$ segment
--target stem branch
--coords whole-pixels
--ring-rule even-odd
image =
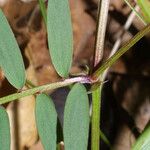
[[[99,68],[93,73],[92,77],[93,79],[98,78],[99,78],[102,73],[109,67],[113,65],[122,55],[126,52],[136,43],[143,37],[150,32],[150,24],[148,25],[144,28],[144,29],[140,31],[130,40],[122,47],[111,57]]]
[[[91,83],[91,81],[89,77],[85,76],[81,77],[77,77],[68,79],[66,79],[63,81],[53,83],[45,85],[44,85],[30,89],[23,91],[22,92],[13,94],[0,98],[0,104],[2,104],[13,101],[17,99],[21,99],[20,98],[35,94],[39,92],[43,92],[45,91],[52,90],[62,87],[70,85],[70,84],[78,82],[83,83]]]
[[[94,67],[100,62],[103,56],[104,43],[106,27],[107,23],[108,12],[109,8],[109,4],[110,0],[100,0],[99,3],[98,14],[97,31],[95,47],[94,63]],[[96,90],[92,92],[92,122],[91,139],[91,149],[94,150],[100,150],[100,137],[99,133],[100,129],[100,114],[101,108],[100,110],[101,104],[101,88],[97,88]]]

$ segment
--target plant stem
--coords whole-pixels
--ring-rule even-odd
[[[26,84],[29,88],[33,88],[36,87],[30,80],[26,80]]]
[[[100,135],[101,139],[105,142],[105,145],[106,143],[108,147],[112,150],[112,146],[109,141],[108,139],[102,131],[100,129]]]
[[[99,63],[103,56],[103,52],[104,44],[105,36],[107,21],[108,14],[109,4],[109,0],[99,0],[98,14],[97,27],[97,31],[95,46],[94,62],[94,66],[95,66]]]
[[[47,27],[47,19],[46,6],[44,2],[44,0],[38,0],[39,2],[40,8],[44,21],[44,22]]]
[[[99,3],[98,14],[97,31],[95,47],[94,62],[94,67],[98,65],[98,64],[101,60],[103,56],[103,52],[104,44],[105,34],[107,22],[107,19],[109,7],[109,0],[100,0]],[[101,95],[101,85],[100,88],[98,88],[92,92],[92,120],[91,139],[91,149],[94,150],[100,150],[100,137],[99,133],[100,129],[100,119]]]
[[[94,79],[99,78],[102,73],[109,67],[113,65],[122,55],[126,52],[136,43],[143,37],[150,32],[150,24],[148,25],[144,28],[144,29],[140,31],[130,40],[122,47],[111,57],[100,67],[93,73],[92,78]]]
[[[121,44],[122,40],[122,38],[127,30],[128,30],[132,23],[134,18],[135,18],[136,15],[134,11],[131,11],[131,12],[126,21],[123,27],[123,29],[121,28],[120,32],[119,30],[120,34],[115,42],[111,51],[108,58],[112,57],[118,50]],[[109,68],[107,68],[103,73],[101,80],[103,82],[104,82],[109,71]],[[139,10],[139,6],[137,5],[133,8],[137,11]]]
[[[37,87],[23,91],[22,92],[13,94],[0,98],[0,104],[2,104],[13,101],[17,99],[21,99],[20,98],[35,94],[41,92],[47,91],[48,90],[52,90],[62,87],[70,85],[70,84],[78,82],[83,83],[91,83],[90,78],[86,76],[82,76],[84,77],[78,77],[74,78],[66,79],[63,81],[53,83]]]
[[[101,93],[99,88],[96,89],[96,90],[92,92],[92,122],[91,120],[92,124],[92,132],[91,139],[92,137],[91,141],[92,139],[91,144],[92,142],[91,146],[91,149],[94,150],[99,150],[100,148],[100,137],[99,133],[100,129],[100,106],[101,108],[100,93]]]
[[[134,11],[137,17],[142,21],[144,25],[147,25],[146,21],[144,19],[140,14],[137,10],[136,12],[136,8],[135,10],[133,6],[132,8],[132,6],[128,0],[124,0],[129,7],[130,7],[132,11]]]

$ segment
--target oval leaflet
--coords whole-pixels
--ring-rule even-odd
[[[1,9],[0,10],[0,68],[1,66],[3,70],[6,77],[11,84],[15,87],[19,89],[23,87],[25,83],[25,69],[22,57],[20,51],[20,50],[16,41],[13,33],[8,23],[8,22]]]
[[[48,96],[45,94],[41,94],[37,96],[36,100],[35,113],[36,119],[36,123],[40,138],[42,143],[44,147],[44,150],[55,150],[56,148],[56,129],[57,119],[57,115],[54,104],[53,103],[49,96]]]
[[[75,84],[71,90],[67,98],[66,105],[65,103],[64,120],[64,126],[63,130],[64,136],[65,150],[87,150],[88,137],[89,127],[89,105],[87,93],[85,87],[81,84]]]

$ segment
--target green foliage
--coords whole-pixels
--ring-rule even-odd
[[[146,128],[146,129],[137,140],[135,144],[133,145],[132,150],[149,150],[150,148],[150,124],[148,128]]]
[[[5,150],[10,150],[10,131],[9,120],[8,115],[4,108],[0,106],[0,149]]]
[[[147,22],[148,23],[150,23],[150,1],[148,0],[137,0],[137,2],[140,7]]]
[[[36,114],[36,122],[40,138],[45,150],[55,150],[56,148],[56,131],[57,119],[57,115],[54,104],[53,103],[51,99],[45,94],[41,94],[37,96],[36,101],[35,116]]]
[[[6,77],[10,83],[18,89],[23,87],[25,83],[25,70],[24,65],[20,51],[18,45],[16,41],[13,33],[1,9],[0,12],[0,65],[2,68],[4,72]]]
[[[48,12],[47,21],[48,39],[48,43],[50,51],[52,62],[58,74],[63,77],[67,77],[71,66],[73,49],[73,40],[72,33],[71,20],[69,7],[68,2],[68,0],[49,0],[48,3]]]
[[[85,87],[81,84],[75,84],[71,90],[67,98],[66,105],[65,103],[64,121],[64,130],[63,128],[64,136],[65,150],[86,150],[87,148],[88,137],[89,123],[89,105],[87,93]]]

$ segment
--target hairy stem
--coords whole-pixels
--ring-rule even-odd
[[[19,99],[23,97],[24,97],[38,93],[50,90],[52,90],[62,87],[70,85],[70,84],[78,82],[83,83],[91,83],[90,79],[88,79],[90,78],[85,76],[83,77],[78,77],[74,78],[66,79],[63,81],[53,83],[37,87],[23,91],[22,92],[13,94],[0,98],[0,104],[2,104],[13,101],[17,99]]]
[[[95,46],[94,65],[95,66],[100,62],[103,56],[104,43],[105,37],[106,28],[107,22],[108,13],[109,5],[109,0],[100,0],[99,2],[98,13],[97,28],[97,33],[96,37]]]
[[[95,47],[94,63],[94,67],[100,62],[103,56],[104,43],[105,35],[107,20],[109,5],[109,0],[100,0],[99,3],[98,14],[97,31]],[[92,121],[91,140],[91,149],[94,150],[100,150],[100,137],[99,133],[100,129],[100,114],[101,108],[100,110],[101,104],[101,88],[98,88],[92,92]]]

